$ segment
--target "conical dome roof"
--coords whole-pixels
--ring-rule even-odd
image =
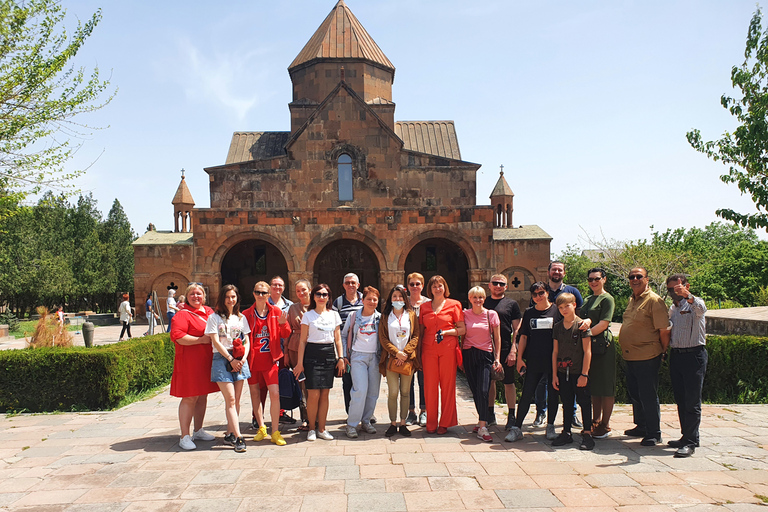
[[[343,0],[339,0],[335,6],[320,26],[288,68],[290,70],[317,59],[355,58],[367,60],[387,69],[394,71],[393,65],[347,6]]]
[[[186,184],[184,176],[182,175],[181,181],[172,202],[173,205],[194,205],[195,203],[190,191]]]
[[[495,197],[504,196],[515,196],[511,188],[504,177],[504,172],[501,170],[499,179],[496,184],[490,196],[491,198]]]

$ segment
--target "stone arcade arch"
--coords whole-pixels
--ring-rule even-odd
[[[347,238],[333,241],[326,245],[319,253],[314,263],[313,274],[313,284],[326,283],[331,287],[334,298],[345,292],[342,285],[344,275],[353,271],[359,276],[362,287],[370,285],[379,289],[382,294],[380,283],[380,269],[378,260],[375,254],[367,245],[360,241]]]
[[[436,237],[426,239],[421,241],[411,248],[405,260],[404,270],[405,276],[413,272],[418,272],[424,275],[425,283],[434,275],[438,274],[443,276],[446,280],[450,289],[450,297],[460,301],[466,307],[468,303],[467,294],[470,287],[469,262],[467,255],[459,245],[449,239]],[[427,293],[425,288],[423,295]]]
[[[280,275],[287,280],[288,272],[288,266],[286,260],[280,250],[271,243],[258,239],[249,239],[240,242],[231,247],[221,260],[221,285],[234,284],[241,291],[241,310],[253,303],[252,289],[257,281],[267,281],[275,275]]]

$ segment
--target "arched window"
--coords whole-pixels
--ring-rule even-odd
[[[353,201],[352,158],[346,153],[340,155],[338,159],[338,177],[339,197],[339,201]]]

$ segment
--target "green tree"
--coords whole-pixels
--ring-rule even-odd
[[[104,256],[109,263],[114,280],[115,292],[128,291],[133,290],[134,254],[132,243],[136,238],[129,221],[119,201],[115,199],[106,219],[100,226],[100,238],[105,247],[109,248],[110,253]]]
[[[768,35],[763,34],[761,23],[761,11],[758,7],[749,25],[743,64],[732,67],[731,78],[733,87],[741,90],[741,98],[733,98],[726,95],[721,96],[721,103],[740,123],[733,133],[725,132],[719,140],[703,142],[699,130],[695,129],[687,133],[687,138],[692,147],[715,161],[720,161],[728,167],[728,173],[721,176],[721,180],[726,183],[736,183],[741,192],[749,194],[757,209],[757,213],[745,214],[729,209],[715,210],[718,216],[745,226],[768,229],[768,92]]]
[[[0,219],[14,210],[20,200],[45,188],[65,189],[70,186],[71,180],[81,172],[66,172],[63,166],[80,144],[70,144],[70,138],[80,136],[90,128],[74,120],[81,114],[99,109],[111,101],[113,95],[109,94],[102,100],[109,87],[109,82],[100,80],[98,67],[87,73],[84,68],[77,68],[71,63],[101,19],[101,11],[97,11],[84,23],[79,22],[70,37],[64,28],[65,12],[58,0],[0,0]]]

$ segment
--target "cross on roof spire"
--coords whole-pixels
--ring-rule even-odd
[[[504,166],[502,163],[500,166],[500,175],[502,176],[504,175],[503,168],[504,170]]]
[[[181,176],[183,180],[185,177],[185,170],[183,167],[181,170]]]

